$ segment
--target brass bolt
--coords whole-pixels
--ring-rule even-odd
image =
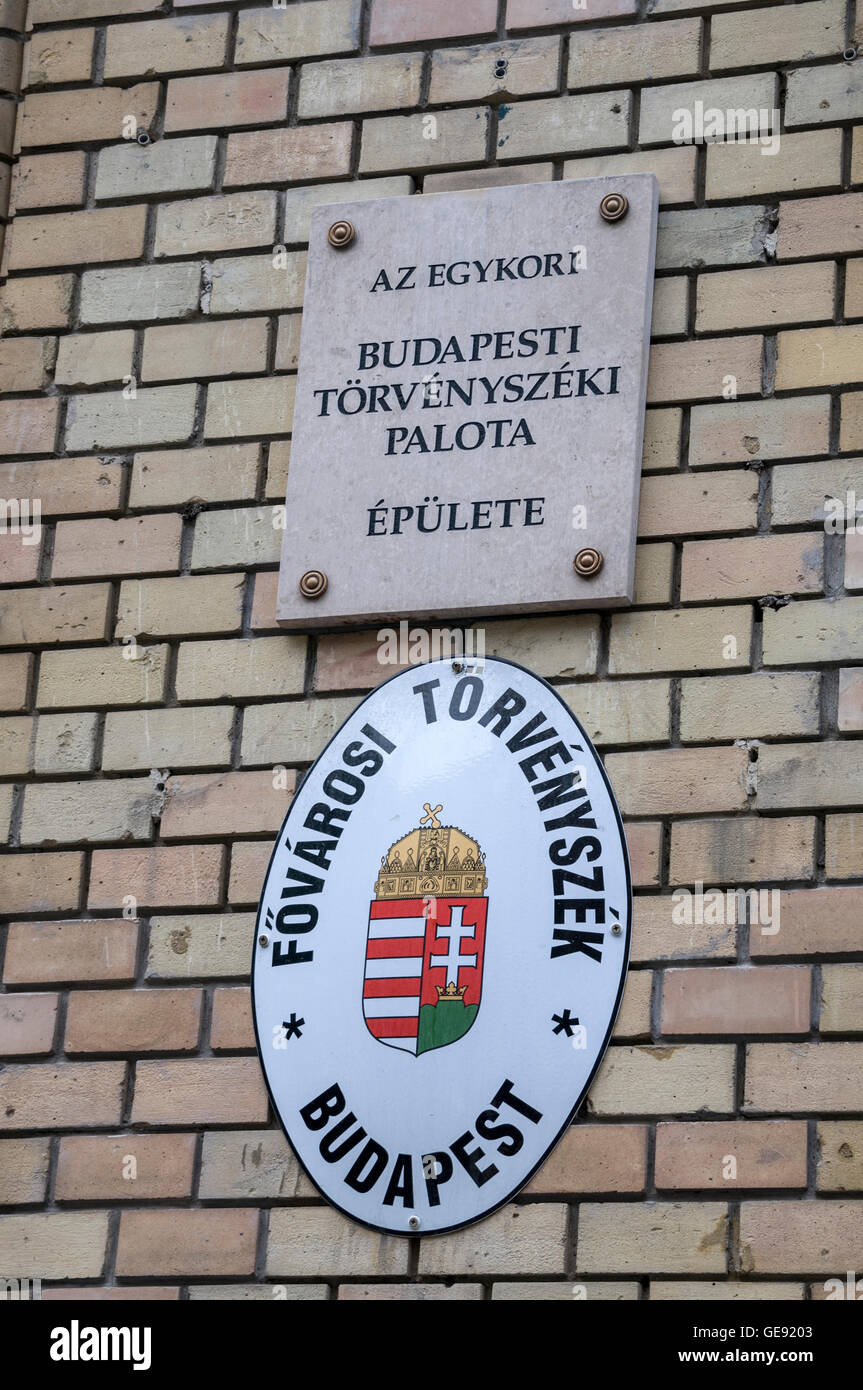
[[[579,551],[574,558],[574,568],[581,577],[588,578],[593,577],[602,569],[604,562],[603,553],[594,547],[588,547]]]
[[[259,945],[262,947],[267,947],[269,944],[269,938],[265,935],[261,935],[259,938]]]
[[[328,232],[328,242],[334,249],[344,249],[354,241],[356,234],[353,224],[347,220],[341,220],[333,223]]]
[[[325,573],[319,570],[311,570],[304,573],[299,582],[299,590],[303,597],[310,599],[320,598],[326,591],[328,586],[328,579]]]
[[[605,220],[611,222],[618,221],[625,217],[628,211],[628,200],[623,194],[615,193],[609,193],[602,198],[599,209],[601,217]]]

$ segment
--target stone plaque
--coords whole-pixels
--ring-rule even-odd
[[[313,215],[278,601],[277,619],[288,628],[322,628],[403,618],[446,619],[624,605],[632,600],[658,195],[654,175],[643,174],[321,206]]]

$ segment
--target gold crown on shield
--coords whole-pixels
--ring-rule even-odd
[[[485,873],[485,857],[477,841],[456,827],[442,825],[437,816],[444,808],[439,804],[433,808],[427,801],[419,825],[393,844],[381,861],[381,866],[375,886],[376,900],[431,896],[450,897],[483,896],[488,882]]]

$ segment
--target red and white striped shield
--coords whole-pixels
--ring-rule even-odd
[[[483,896],[452,898],[406,898],[371,902],[363,990],[363,1010],[369,1032],[381,1043],[417,1055],[454,1043],[472,1027],[480,1003],[488,900]]]

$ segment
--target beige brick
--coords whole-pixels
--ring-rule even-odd
[[[220,67],[225,60],[230,16],[225,13],[190,17],[163,17],[153,21],[109,26],[107,30],[104,72],[106,78],[146,75],[162,76],[167,73],[189,69]]]
[[[45,207],[73,206],[83,204],[85,195],[86,154],[82,151],[64,151],[45,155],[23,156],[19,162],[15,181],[14,204],[16,212]]]
[[[783,133],[778,149],[755,143],[747,144],[732,142],[707,145],[706,194],[708,201],[804,192],[816,189],[836,189],[842,184],[842,147],[840,129],[829,129],[795,134]]]
[[[130,1053],[193,1051],[198,1047],[202,999],[202,991],[189,989],[123,990],[76,990],[70,996],[65,1035],[66,1054],[107,1052]]]
[[[508,1281],[494,1283],[492,1290],[492,1301],[572,1301],[574,1295],[572,1282],[554,1282]],[[640,1286],[637,1281],[593,1281],[582,1286],[585,1291],[584,1296],[592,1303],[596,1301],[634,1301],[640,1297]],[[454,1284],[453,1289],[460,1287]]]
[[[106,715],[102,764],[104,771],[141,770],[163,766],[175,769],[191,768],[199,765],[226,766],[230,763],[230,738],[234,712],[230,705],[193,708],[111,712]]]
[[[508,98],[554,92],[557,88],[560,57],[560,39],[555,35],[498,42],[480,46],[445,48],[432,53],[430,99],[432,104],[481,100],[491,97],[503,96]],[[496,69],[502,63],[505,67],[504,76],[496,76]],[[398,102],[378,103],[378,109]]]
[[[680,738],[683,743],[730,742],[737,738],[790,737],[796,735],[818,735],[820,728],[819,675],[811,672],[789,672],[779,675],[769,671],[736,676],[684,678],[681,684]]]
[[[809,1032],[811,977],[808,968],[790,966],[745,967],[666,970],[663,976],[661,1030],[666,1035],[703,1035],[764,1033],[805,1034]]]
[[[863,193],[847,193],[831,197],[819,197],[781,202],[779,210],[779,234],[776,254],[779,260],[794,259],[847,252],[859,254],[863,247]],[[812,75],[819,81],[826,70],[812,69]]]
[[[368,118],[363,124],[360,173],[371,173],[474,163],[485,159],[489,111],[485,106],[461,110],[435,112],[434,138],[428,136],[427,117],[421,115]]]
[[[662,741],[669,737],[670,723],[670,681],[659,680],[650,682],[634,681],[602,681],[559,687],[559,692],[570,706],[593,742],[601,746]]]
[[[834,1112],[851,1108],[859,1094],[860,1066],[863,1059],[863,1046],[850,1042],[828,1043],[754,1043],[747,1048],[744,1111]]]
[[[854,450],[863,450],[863,392],[848,392],[841,396],[841,413],[840,446],[841,451]]]
[[[233,844],[231,854],[231,865],[228,900],[233,905],[257,905],[259,900],[271,853],[266,843],[240,843]]]
[[[33,654],[23,653],[0,654],[0,710],[7,711],[23,710],[27,706],[29,685],[33,667]]]
[[[159,94],[158,83],[148,83],[129,88],[102,86],[76,92],[74,101],[70,101],[67,91],[32,93],[25,98],[19,119],[20,142],[23,148],[92,142],[117,141],[123,139],[129,116],[133,118],[137,127],[148,130],[155,118]],[[117,32],[127,26],[118,26],[111,32]]]
[[[587,178],[647,172],[654,174],[658,180],[660,205],[691,203],[696,199],[696,151],[694,147],[677,146],[669,148],[581,158],[565,161],[564,178]]]
[[[96,199],[101,200],[209,190],[214,185],[218,140],[215,135],[177,138],[157,142],[144,147],[129,141],[102,151],[98,157],[95,190]]]
[[[763,656],[765,664],[780,665],[810,661],[816,663],[863,659],[863,626],[859,620],[863,609],[863,597],[788,604],[780,610],[767,610],[764,615]]]
[[[805,1188],[807,1184],[807,1125],[803,1122],[749,1121],[715,1122],[659,1123],[656,1133],[656,1185],[658,1190],[671,1190],[771,1188]],[[728,1176],[728,1157],[734,1158],[736,1165],[733,1178]]]
[[[0,1074],[0,1130],[84,1128],[120,1124],[126,1068],[122,1061],[101,1062],[47,1064],[37,1067],[30,1065],[7,1065]]]
[[[329,1207],[275,1208],[271,1210],[266,1260],[266,1274],[271,1277],[369,1275],[399,1276],[407,1273],[409,1247],[406,1240],[373,1232],[345,1220],[341,1214]]]
[[[127,581],[121,584],[115,635],[125,641],[132,635],[167,636],[201,633],[230,633],[240,629],[245,578],[241,573],[209,576],[184,576],[173,579],[152,579],[140,581]]]
[[[628,142],[631,96],[627,91],[615,90],[587,95],[559,96],[545,100],[521,102],[507,109],[505,119],[499,114],[498,139],[498,158],[512,159],[533,156],[587,153],[591,150],[625,148]]]
[[[259,507],[229,511],[221,510],[204,513],[196,523],[192,560],[193,569],[202,569],[220,567],[227,564],[248,566],[278,562],[282,532],[273,525],[275,508]]]
[[[306,254],[301,252],[288,252],[285,256],[285,263],[277,268],[271,255],[221,259],[215,261],[210,269],[212,287],[208,311],[214,313],[235,313],[295,309],[302,306],[306,272]]]
[[[863,728],[863,671],[859,668],[842,668],[839,673],[840,680],[839,689],[838,720],[837,726],[840,732],[854,732]]]
[[[568,1208],[562,1203],[544,1203],[519,1207],[512,1205],[506,1206],[476,1226],[440,1236],[427,1236],[420,1248],[418,1274],[512,1274],[526,1272],[538,1274],[564,1274],[566,1267]]]
[[[788,72],[785,102],[785,123],[789,128],[816,123],[835,123],[841,121],[860,119],[863,114],[863,79],[855,64],[836,63],[824,66],[821,72],[809,67]],[[836,43],[836,50],[842,50],[841,36]],[[842,18],[837,25],[840,35],[842,30]]]
[[[863,324],[838,327],[825,327],[784,332],[778,334],[778,357],[776,377],[776,390],[797,389],[804,386],[827,386],[859,381],[863,372]]]
[[[0,1140],[0,1201],[5,1206],[39,1204],[44,1201],[47,1184],[49,1160],[49,1144],[46,1138],[21,1138]]]
[[[699,72],[702,22],[699,18],[685,18],[660,25],[642,26],[636,25],[595,30],[574,30],[570,36],[568,87],[575,88],[656,81],[673,77],[696,76]],[[584,18],[594,18],[592,9]]]
[[[109,1217],[109,1212],[37,1213],[0,1217],[0,1237],[7,1267],[14,1268],[18,1278],[38,1277],[44,1279],[92,1278],[101,1276],[104,1267]]]
[[[863,1031],[863,964],[836,964],[822,966],[822,1003],[820,1019],[820,1030],[822,1034],[858,1033]]]
[[[863,1189],[863,1121],[837,1120],[818,1123],[818,1143],[819,1151],[817,1184],[820,1191],[858,1191]]]
[[[423,190],[425,194],[534,183],[552,181],[554,169],[551,160],[537,163],[488,167],[476,169],[463,169],[426,174],[423,179]]]
[[[235,1130],[226,1132],[209,1132],[204,1135],[201,1164],[200,1195],[204,1200],[278,1200],[316,1196],[316,1190],[304,1173],[281,1131],[269,1130]]]
[[[672,829],[670,882],[690,885],[700,880],[710,883],[760,883],[786,879],[812,879],[815,873],[814,818],[804,817],[769,819],[745,818],[717,819],[675,824]]]
[[[138,390],[134,399],[126,399],[122,392],[93,394],[69,397],[66,431],[66,445],[68,449],[84,452],[91,449],[116,447],[137,448],[152,444],[180,443],[188,439],[194,430],[196,390],[194,384]]]
[[[86,982],[91,980],[132,981],[135,971],[138,925],[135,921],[101,919],[97,921],[46,922],[13,922],[9,924],[3,980],[7,986]]]
[[[0,305],[0,324],[3,332],[66,327],[75,280],[74,275],[54,275],[8,280],[4,286],[2,301]]]
[[[419,104],[423,54],[397,54],[392,55],[345,59],[303,64],[299,94],[298,115],[301,120],[344,115],[349,113],[397,109],[415,106]],[[431,101],[452,99],[431,97]]]
[[[749,462],[753,459],[804,457],[829,452],[830,397],[821,396],[697,406],[692,409],[689,451],[691,467],[696,468],[715,463]]]
[[[14,789],[11,784],[4,784],[0,789],[0,832],[4,841],[8,841],[10,835]]]
[[[338,1301],[395,1301],[404,1302],[427,1301],[480,1301],[484,1296],[483,1286],[477,1283],[448,1281],[442,1284],[342,1284],[338,1292]]]
[[[609,675],[656,674],[663,672],[725,670],[749,666],[752,616],[749,607],[740,606],[621,614],[613,616],[609,654]]]
[[[255,444],[230,444],[189,450],[149,451],[136,455],[133,463],[129,505],[133,508],[155,508],[184,507],[191,502],[241,501],[253,498],[256,489],[259,451]]]
[[[758,772],[758,809],[798,808],[852,805],[858,800],[859,780],[863,772],[863,746],[854,742],[829,742],[769,745],[760,750]]]
[[[312,185],[308,187],[289,188],[284,194],[285,204],[284,245],[308,243],[313,211],[322,204],[344,201],[361,201],[386,197],[410,195],[414,190],[414,180],[407,176],[396,175],[389,177]]]
[[[59,579],[114,576],[152,571],[157,572],[173,571],[179,568],[182,518],[175,514],[163,513],[158,515],[127,518],[116,520],[106,518],[60,521],[56,528],[52,578]]]
[[[788,322],[806,322],[832,318],[835,274],[835,266],[831,261],[780,267],[762,267],[755,270],[728,271],[699,277],[697,298],[696,329],[700,332],[719,332],[738,327],[772,327]]]
[[[826,865],[828,877],[845,878],[861,877],[860,856],[859,846],[863,837],[863,817],[856,815],[827,816],[826,827]]]
[[[300,694],[303,688],[307,643],[304,637],[286,635],[272,638],[184,644],[180,648],[176,678],[178,698],[185,702],[210,699]]]
[[[684,334],[687,330],[689,285],[687,280],[682,277],[666,277],[655,282],[652,311],[651,340]]]
[[[168,781],[165,808],[162,815],[161,832],[165,838],[183,838],[218,835],[248,835],[278,831],[287,813],[294,784],[294,776],[286,774],[275,786],[273,774],[269,770],[262,773],[240,772],[179,777],[173,777]],[[183,760],[189,764],[213,762],[213,757]],[[204,710],[182,710],[183,714],[202,714]],[[175,760],[177,767],[184,764]]]
[[[208,390],[205,434],[207,438],[222,438],[290,433],[292,425],[296,377],[264,377],[212,383]],[[277,552],[280,545],[281,532],[272,527],[272,511],[265,509]],[[205,520],[204,529],[223,524],[211,518],[232,514],[212,513]]]
[[[318,0],[318,3],[299,3],[282,10],[267,8],[242,11],[239,17],[236,60],[239,65],[286,61],[329,53],[352,52],[358,50],[360,35],[360,5],[358,0]]]
[[[34,399],[26,398],[18,400],[7,398],[4,402],[3,418],[0,422],[0,454],[24,454],[53,452],[57,431],[58,399]]]
[[[485,626],[487,655],[507,658],[529,667],[545,677],[574,677],[595,673],[598,649],[598,625],[594,615],[577,615],[563,618],[514,619],[491,622]]]
[[[65,1136],[61,1139],[56,1180],[57,1201],[140,1201],[189,1197],[191,1193],[196,1139],[193,1134],[125,1135],[117,1136]],[[130,1177],[129,1157],[134,1159],[134,1174]],[[78,996],[72,996],[72,1003],[77,1004]]]
[[[173,79],[168,85],[165,119],[165,131],[170,132],[208,129],[212,127],[217,112],[219,125],[230,127],[264,124],[285,121],[287,114],[288,94],[291,77],[290,69],[266,69],[252,72],[229,72]]]
[[[250,992],[247,987],[237,988],[219,988],[214,991],[212,1015],[210,1029],[210,1046],[214,1051],[255,1050],[256,1040],[251,1008]]]
[[[265,1122],[267,1116],[268,1100],[258,1057],[142,1061],[136,1065],[136,1083],[132,1117],[133,1124],[151,1125],[252,1124]]]
[[[770,207],[746,204],[729,207],[660,212],[658,220],[656,270],[701,269],[705,267],[760,264],[764,259],[765,240],[774,220]]]
[[[34,528],[28,532],[26,545],[24,535],[11,530],[0,532],[0,585],[15,585],[32,583],[38,580],[42,542],[38,529],[39,523],[25,519],[24,525]],[[31,537],[36,543],[28,543]],[[10,526],[17,523],[11,522]]]
[[[754,394],[761,391],[762,339],[758,336],[743,336],[656,345],[651,348],[647,392],[648,403],[660,403],[697,398],[719,400],[727,390],[729,377],[735,381],[738,394]]]
[[[863,138],[861,138],[861,131],[858,127],[853,133],[852,149],[851,172],[851,182],[855,184],[863,182]]]
[[[350,169],[353,127],[350,121],[330,124],[252,131],[239,131],[228,136],[224,182],[226,188],[255,187],[263,183],[286,182],[305,182],[309,180],[347,176]]]
[[[149,778],[28,784],[25,793],[20,835],[21,845],[68,843],[84,840],[146,839],[151,835],[151,820],[156,811],[155,790]]]
[[[159,381],[224,375],[266,369],[268,326],[264,319],[243,320],[155,327],[145,331],[142,376],[144,380]]]
[[[0,996],[0,1056],[6,1057],[21,1056],[47,1056],[54,1051],[54,1039],[59,995],[42,992],[33,994],[17,993],[6,993]]]
[[[107,584],[95,584],[6,591],[0,611],[0,646],[24,646],[59,643],[82,643],[101,640],[105,637],[110,590]]]
[[[108,1302],[145,1301],[179,1301],[180,1291],[179,1286],[159,1285],[144,1285],[102,1286],[66,1284],[43,1289],[42,1298],[47,1301],[85,1301]]]
[[[151,921],[147,978],[210,978],[246,976],[249,969],[250,948],[255,926],[255,915],[250,913],[214,914],[203,913],[190,916],[154,916]]]
[[[58,385],[77,387],[118,383],[131,375],[135,336],[133,329],[110,332],[68,335],[60,338],[54,379]]]
[[[80,315],[82,324],[98,324],[116,321],[187,317],[198,310],[202,267],[191,262],[175,265],[148,265],[88,271],[82,276]]]
[[[93,852],[88,906],[95,911],[125,906],[123,899],[131,896],[140,907],[165,908],[193,908],[216,905],[220,898],[220,884],[224,866],[224,847],[220,845],[124,848]]]
[[[780,892],[779,899],[778,932],[762,930],[760,925],[750,927],[750,952],[752,956],[800,956],[842,954],[859,951],[861,940],[860,910],[863,905],[863,894],[858,888],[804,889]],[[828,816],[828,823],[842,818]]]
[[[158,7],[155,0],[32,0],[28,18],[34,24],[59,23],[77,19],[126,16],[152,10]]]
[[[164,698],[168,647],[136,647],[134,656],[126,660],[125,653],[129,648],[116,647],[44,653],[41,661],[37,699],[37,706],[43,709],[72,708],[94,704],[123,705],[156,704]]]
[[[38,721],[34,751],[34,770],[41,775],[61,775],[93,771],[98,719],[96,712],[65,715],[41,715]]]
[[[643,472],[678,468],[682,431],[682,411],[677,408],[655,408],[645,411],[645,421],[642,466]]]
[[[506,23],[508,28],[519,28],[565,24],[578,21],[579,15],[573,16],[571,0],[507,0]],[[593,0],[589,10],[583,18],[592,22],[601,19],[632,15],[636,12],[637,6],[636,0]]]
[[[0,860],[0,889],[5,912],[10,915],[19,913],[77,911],[78,907],[83,865],[83,854],[69,852],[57,854],[23,854],[7,855]]]
[[[824,585],[824,540],[820,533],[800,533],[786,536],[764,536],[742,539],[719,539],[684,543],[680,600],[685,603],[755,597],[767,594],[822,594]]]
[[[789,525],[806,522],[824,522],[826,514],[825,502],[828,498],[839,499],[844,509],[847,491],[857,492],[863,497],[863,459],[840,460],[775,467],[772,474],[772,525]],[[849,532],[846,537],[846,554],[853,535]]]
[[[292,1301],[327,1300],[329,1296],[329,1287],[325,1284],[303,1284],[295,1283],[278,1285],[261,1283],[247,1284],[232,1283],[226,1284],[188,1285],[189,1301],[212,1301],[271,1302],[274,1297]]]
[[[730,1280],[714,1281],[699,1280],[695,1281],[677,1280],[669,1281],[650,1279],[650,1300],[679,1301],[712,1301],[744,1302],[761,1301],[771,1302],[790,1301],[801,1301],[804,1296],[804,1287],[801,1283],[756,1281],[747,1280],[743,1282]]]
[[[662,835],[662,827],[660,822],[637,822],[626,825],[625,830],[633,883],[634,887],[650,887],[659,885]]]
[[[708,475],[692,475],[647,477],[642,480],[639,508],[638,533],[640,538],[668,535],[688,535],[716,530],[721,521],[723,531],[754,530],[757,524],[758,480],[756,475],[737,470],[724,472],[712,472]]]
[[[615,1045],[607,1052],[591,1088],[587,1103],[587,1113],[599,1116],[702,1112],[731,1112],[734,1107],[734,1047],[730,1045],[689,1045],[673,1047],[627,1046]]]
[[[645,1268],[672,1274],[725,1273],[728,1236],[727,1208],[721,1203],[649,1203],[584,1204],[580,1205],[576,1265],[577,1272],[589,1273],[642,1274]]]
[[[614,1025],[612,1037],[616,1040],[629,1040],[640,1039],[649,1040],[652,1029],[651,1016],[654,972],[647,970],[629,971],[621,1007]]]
[[[275,239],[276,219],[276,195],[272,192],[251,192],[168,202],[158,209],[156,224],[155,254],[158,258],[201,252],[209,253],[272,245]]]
[[[258,1210],[254,1209],[232,1208],[185,1210],[175,1208],[162,1211],[124,1211],[121,1216],[117,1254],[117,1272],[121,1277],[186,1275],[203,1276],[232,1274],[249,1275],[254,1272],[258,1222]]]
[[[748,10],[744,13],[723,13],[714,16],[711,25],[710,61],[713,70],[790,62],[796,60],[835,55],[844,48],[844,7],[840,0],[812,0],[808,3],[797,4],[777,25],[777,16],[772,8]]]
[[[620,807],[624,815],[677,815],[743,809],[747,803],[748,754],[744,748],[704,748],[696,750],[678,749],[613,753],[606,756],[605,765],[610,779],[616,788]]]
[[[855,259],[849,259],[846,266],[845,313],[846,318],[863,317],[863,256]]]
[[[316,700],[307,703],[296,702],[247,706],[244,720],[241,761],[245,765],[274,765],[311,762],[315,759],[358,702],[353,698]]]
[[[718,108],[724,111],[744,108],[772,112],[777,106],[778,82],[773,74],[763,73],[737,77],[681,83],[647,88],[642,93],[638,140],[640,146],[674,143],[679,121],[678,111],[694,112],[697,101],[705,108]]]
[[[20,460],[0,465],[0,493],[6,497],[19,495],[26,490],[41,499],[43,519],[48,516],[113,511],[118,510],[123,476],[122,466],[118,461],[83,458],[52,460]]]
[[[86,82],[90,81],[95,32],[94,28],[72,28],[31,35],[29,45],[28,86],[33,87],[70,82]]]
[[[741,1206],[740,1229],[740,1266],[745,1272],[766,1273],[790,1273],[799,1272],[834,1276],[854,1267],[863,1237],[863,1202],[823,1201],[804,1200],[792,1202],[746,1202]]]
[[[648,1129],[642,1125],[603,1125],[577,1124],[570,1127],[525,1190],[532,1194],[550,1194],[637,1193],[645,1191]]]

